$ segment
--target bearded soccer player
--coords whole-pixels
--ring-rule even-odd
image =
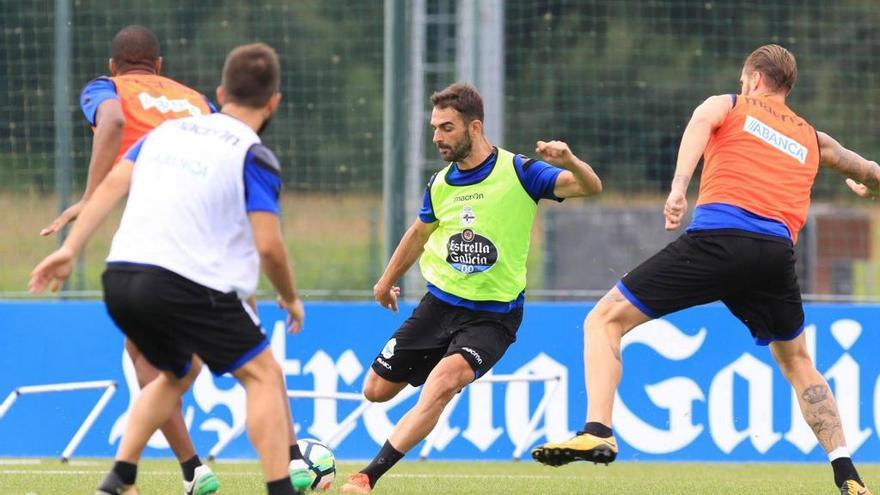
[[[69,276],[77,253],[116,204],[126,193],[129,197],[107,261],[107,269],[102,278],[107,309],[114,322],[161,374],[147,385],[134,404],[113,467],[98,487],[98,495],[136,494],[137,462],[150,436],[180,408],[180,396],[188,390],[204,362],[215,375],[232,374],[246,389],[248,434],[260,458],[269,495],[292,495],[296,493],[288,449],[291,423],[283,376],[252,308],[244,302],[255,291],[261,267],[278,293],[278,304],[288,312],[292,331],[297,331],[305,314],[296,292],[279,222],[280,163],[258,136],[278,107],[280,70],[276,53],[264,43],[237,47],[227,57],[217,95],[223,109],[220,113],[167,121],[134,144],[95,191],[63,246],[37,266],[32,274],[30,289],[37,293],[49,285],[54,289]]]
[[[215,110],[204,95],[180,83],[160,75],[162,61],[158,39],[149,29],[133,25],[124,28],[115,35],[111,44],[112,56],[108,61],[110,77],[100,77],[88,83],[83,90],[80,97],[81,109],[94,134],[86,188],[81,200],[69,207],[47,227],[41,231],[41,236],[56,233],[76,218],[97,187],[129,148],[147,133],[167,120],[209,114]],[[179,406],[161,430],[182,467],[185,493],[203,495],[215,493],[219,488],[219,482],[208,466],[202,465],[192,443]],[[139,384],[142,388],[157,377],[159,372],[147,361],[132,342],[126,338],[125,347],[132,361]]]
[[[563,141],[538,142],[536,151],[547,162],[530,159],[493,146],[483,134],[483,99],[473,87],[458,83],[432,95],[431,125],[434,130],[433,140],[443,159],[451,163],[432,177],[425,192],[421,212],[398,245],[373,292],[379,305],[397,312],[398,287],[393,285],[421,255],[420,269],[428,284],[428,293],[376,358],[365,381],[364,396],[372,402],[389,401],[408,384],[423,387],[417,404],[402,418],[373,461],[366,468],[350,476],[341,493],[369,493],[380,477],[433,430],[445,406],[463,387],[487,373],[513,343],[522,318],[530,235],[539,200],[588,196],[601,192],[601,180],[588,165],[576,157]]]
[[[786,105],[786,98],[796,81],[797,71],[794,55],[779,45],[764,45],[746,58],[740,78],[741,94],[713,96],[697,107],[683,135],[671,190],[664,209],[667,231],[678,228],[687,209],[686,190],[702,154],[704,165],[697,204],[691,224],[683,235],[623,277],[597,304],[584,321],[586,386],[588,399],[587,422],[575,438],[559,443],[548,443],[533,450],[532,456],[541,463],[556,466],[579,460],[608,463],[615,459],[618,449],[612,430],[612,405],[622,371],[620,345],[622,336],[641,323],[690,307],[720,300],[747,326],[756,344],[769,347],[781,371],[796,391],[801,411],[832,464],[835,483],[842,494],[870,495],[851,461],[834,396],[807,352],[801,296],[795,270],[794,245],[807,217],[811,189],[821,164],[848,177],[847,184],[858,194],[876,196],[880,182],[880,166],[845,148],[827,134],[818,131]]]

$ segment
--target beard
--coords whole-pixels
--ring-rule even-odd
[[[262,135],[262,134],[271,122],[274,115],[275,114],[270,114],[263,122],[257,131],[257,135]]]
[[[473,144],[470,135],[466,132],[462,140],[454,145],[447,147],[442,147],[438,146],[438,150],[440,151],[443,158],[451,162],[459,162],[471,154]],[[443,156],[445,150],[447,155]]]

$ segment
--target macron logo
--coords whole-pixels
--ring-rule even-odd
[[[170,112],[180,113],[183,112],[188,112],[190,116],[198,116],[202,115],[202,111],[185,99],[181,99],[169,100],[166,96],[154,97],[145,92],[138,93],[138,98],[144,110],[148,110],[154,108],[163,114]]]
[[[751,116],[747,116],[744,127],[745,131],[795,159],[804,164],[806,159],[807,151],[806,147],[755,118]]]

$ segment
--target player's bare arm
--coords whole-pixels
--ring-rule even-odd
[[[823,132],[817,132],[821,158],[821,164],[837,171],[847,177],[847,184],[858,196],[876,198],[880,193],[880,167],[876,162],[865,159],[857,153],[844,147],[831,136]]]
[[[424,250],[424,246],[430,236],[438,226],[439,222],[425,223],[418,218],[407,230],[394,252],[384,272],[373,288],[375,300],[383,307],[392,310],[395,314],[398,310],[397,301],[400,291],[399,287],[394,285],[416,261]]]
[[[124,159],[119,165],[111,171],[103,182],[99,185],[92,198],[83,208],[78,221],[61,247],[42,261],[32,272],[29,284],[29,290],[33,293],[42,292],[48,285],[52,291],[57,291],[60,286],[69,276],[72,270],[74,260],[90,237],[114,208],[118,201],[127,195],[130,187],[133,168],[133,162]]]
[[[593,169],[588,164],[577,157],[564,141],[552,141],[548,142],[538,141],[536,145],[536,152],[541,156],[543,160],[555,166],[565,169],[557,178],[554,188],[554,195],[560,198],[584,197],[599,194],[602,190],[602,184],[600,179]]]
[[[289,261],[287,249],[283,241],[279,217],[273,213],[261,211],[256,211],[249,214],[255,245],[260,258],[261,267],[278,294],[277,300],[279,305],[288,312],[288,330],[294,334],[301,329],[304,318],[304,308],[295,290],[293,274]]]
[[[687,210],[687,204],[686,195],[689,183],[712,134],[722,123],[732,108],[732,98],[728,95],[717,95],[709,98],[696,108],[684,132],[678,155],[675,173],[671,186],[671,190],[664,208],[665,226],[666,230],[673,230],[678,228]]]
[[[96,126],[93,141],[86,188],[81,200],[68,207],[63,213],[39,233],[44,236],[56,233],[70,222],[76,219],[81,212],[84,204],[93,194],[112,168],[114,159],[117,155],[122,141],[125,120],[119,100],[109,99],[100,104],[96,113]]]

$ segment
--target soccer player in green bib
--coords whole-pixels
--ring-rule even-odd
[[[417,404],[401,419],[370,465],[350,476],[341,493],[369,493],[379,478],[433,430],[446,404],[465,386],[487,373],[513,342],[522,319],[526,271],[531,231],[539,200],[590,196],[601,192],[601,181],[589,165],[577,158],[563,141],[538,142],[535,150],[545,161],[530,159],[493,146],[483,134],[483,100],[475,88],[458,82],[431,96],[433,141],[447,165],[430,179],[418,219],[407,230],[374,288],[374,297],[381,306],[396,312],[400,289],[393,284],[419,259],[428,290],[418,306],[378,354],[365,381],[364,396],[372,402],[385,402],[396,396],[407,384],[423,387]]]

